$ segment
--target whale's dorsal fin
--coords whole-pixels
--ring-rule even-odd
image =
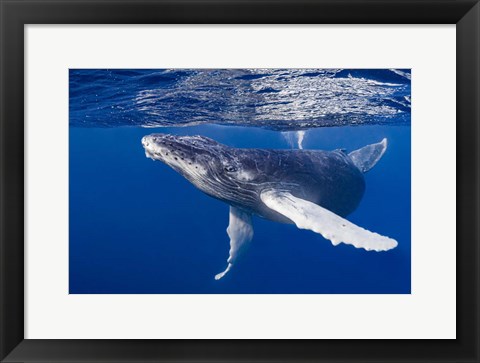
[[[330,240],[334,246],[342,242],[366,250],[385,251],[396,247],[398,243],[392,239],[364,229],[354,224],[326,209],[311,202],[295,197],[289,193],[283,191],[269,190],[261,193],[261,199],[268,207],[285,216],[295,223],[298,228],[303,229],[308,229],[320,234],[326,239]]]
[[[381,142],[374,144],[368,145],[364,147],[354,151],[348,154],[358,169],[364,173],[368,171],[380,160],[387,148],[387,140],[385,137]]]
[[[216,275],[215,278],[217,280],[221,279],[225,274],[229,272],[233,265],[237,260],[245,246],[251,241],[253,234],[252,218],[251,214],[243,211],[235,207],[230,206],[229,224],[227,231],[230,238],[230,246],[229,257],[227,261],[227,267],[223,272]]]

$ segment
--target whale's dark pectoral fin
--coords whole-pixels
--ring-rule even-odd
[[[360,248],[367,250],[384,251],[395,248],[398,244],[395,240],[364,229],[354,224],[326,209],[311,202],[295,197],[287,192],[271,190],[261,193],[261,199],[268,207],[285,216],[295,223],[298,228],[311,230],[322,235],[326,239],[330,240],[335,246],[342,242]]]
[[[364,173],[370,170],[380,160],[387,148],[387,140],[385,137],[381,142],[374,144],[368,145],[360,149],[354,151],[348,154],[358,169]]]
[[[218,280],[220,279],[228,273],[246,246],[251,241],[253,234],[252,217],[250,213],[247,213],[235,207],[231,206],[230,208],[229,225],[227,229],[227,232],[230,238],[230,248],[227,268],[223,272],[216,275],[214,279]]]

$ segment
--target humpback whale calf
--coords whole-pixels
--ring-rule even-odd
[[[277,222],[295,224],[298,228],[310,230],[319,234],[336,245],[342,242],[365,250],[384,251],[397,247],[395,240],[364,229],[343,218],[356,209],[364,193],[365,187],[364,173],[370,170],[382,157],[387,147],[387,140],[366,146],[348,154],[344,151],[247,149],[229,147],[204,136],[178,136],[166,134],[153,134],[143,137],[142,142],[147,157],[161,161],[175,170],[203,192],[230,205],[229,225],[227,231],[230,241],[230,249],[226,269],[214,277],[218,280],[223,277],[234,265],[243,249],[253,237],[252,215],[256,215]]]

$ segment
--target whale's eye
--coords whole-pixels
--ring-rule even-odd
[[[235,172],[236,170],[236,168],[232,166],[229,165],[224,168],[226,170],[224,171],[231,172]]]

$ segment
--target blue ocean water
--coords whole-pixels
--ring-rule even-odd
[[[70,70],[70,191],[69,292],[75,294],[95,293],[108,294],[219,293],[400,293],[410,293],[411,285],[411,182],[410,70],[304,70],[93,70]],[[342,243],[336,247],[316,233],[254,217],[254,239],[239,263],[222,280],[214,281],[214,276],[225,269],[229,248],[229,241],[226,231],[229,209],[227,205],[202,193],[175,171],[162,163],[146,158],[141,142],[141,137],[155,132],[183,135],[205,135],[232,147],[289,149],[296,148],[329,150],[344,148],[348,151],[388,138],[388,149],[377,165],[366,174],[366,192],[358,208],[347,219],[360,226],[396,239],[399,247],[387,252],[368,252]]]

